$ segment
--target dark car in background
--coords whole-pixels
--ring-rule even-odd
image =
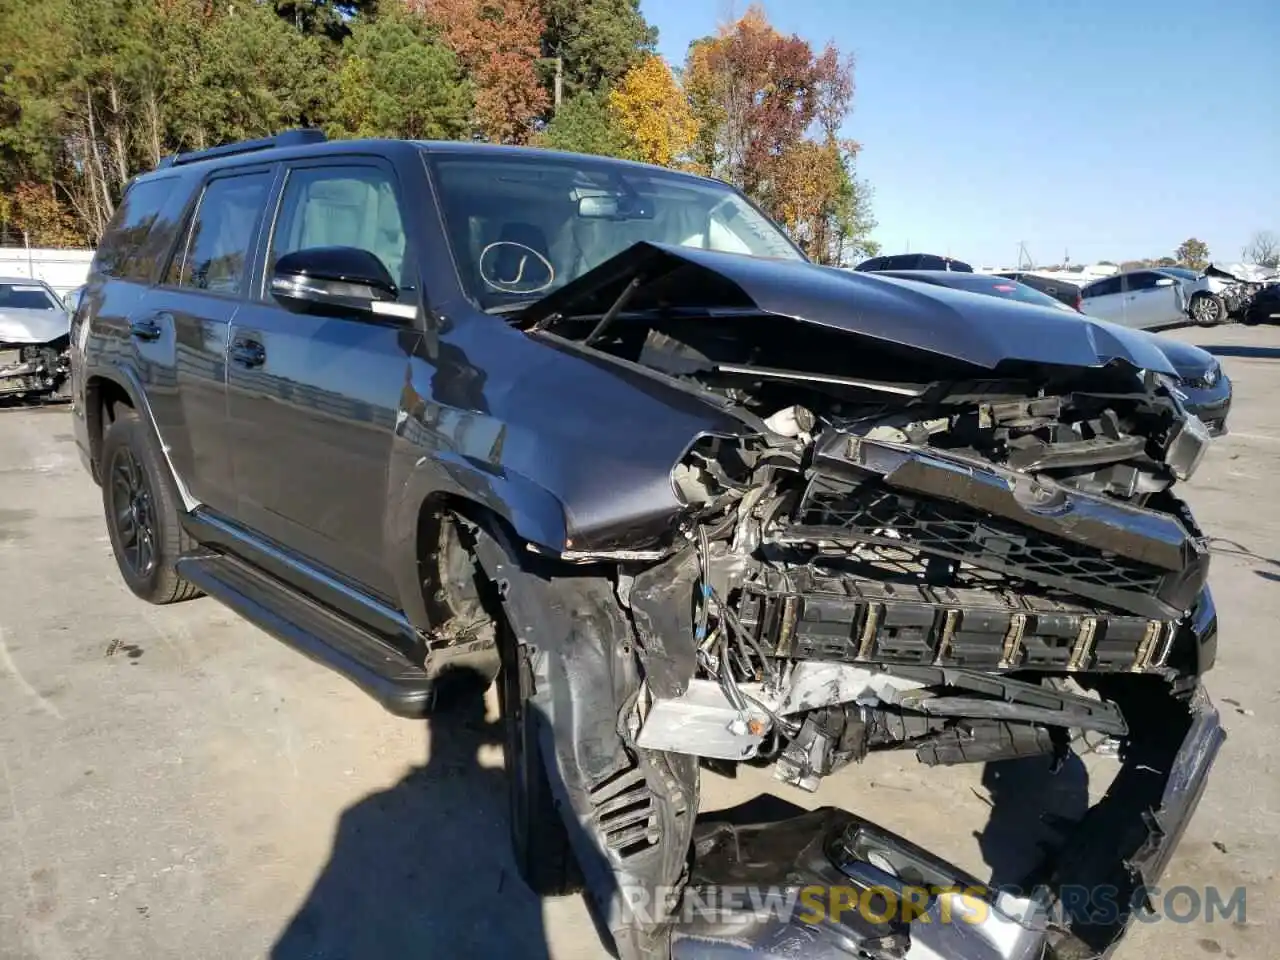
[[[935,270],[965,272],[973,272],[972,266],[965,262],[946,256],[920,253],[876,256],[862,262],[854,268],[859,272],[876,272],[888,270]]]
[[[1263,323],[1280,323],[1280,283],[1273,283],[1263,287],[1256,294],[1241,318],[1242,322],[1247,325],[1255,325]]]
[[[1128,332],[1155,343],[1177,372],[1176,386],[1189,410],[1197,415],[1215,436],[1227,433],[1226,423],[1232,400],[1232,385],[1216,357],[1198,346],[1144,330],[1132,330]],[[1063,302],[1024,283],[1007,278],[1003,275],[962,274],[946,271],[904,271],[882,271],[880,275],[963,290],[973,293],[995,296],[1053,309],[1078,312]],[[1280,296],[1271,302],[1280,320]]]
[[[1039,291],[1077,310],[1082,310],[1083,299],[1081,292],[1082,285],[1054,277],[1046,277],[1038,274],[1022,271],[1004,271],[994,275],[1017,281]]]

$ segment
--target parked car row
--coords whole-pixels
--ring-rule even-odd
[[[988,275],[1013,280],[1037,290],[1088,315],[1137,329],[1156,330],[1193,322],[1207,327],[1236,319],[1246,323],[1270,322],[1279,319],[1280,309],[1275,310],[1280,273],[1236,264],[1211,264],[1199,271],[1177,266],[1146,268],[1128,271],[1081,284],[1028,271],[1003,271]],[[855,268],[858,272],[918,271],[973,272],[969,264],[940,255],[920,253],[870,257]],[[1260,296],[1263,302],[1257,309],[1253,305]]]

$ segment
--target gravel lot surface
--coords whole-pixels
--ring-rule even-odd
[[[85,958],[348,958],[354,960],[467,957],[594,958],[606,954],[579,898],[539,903],[516,878],[507,846],[499,730],[494,714],[421,723],[393,719],[352,687],[205,599],[166,608],[146,606],[126,591],[113,565],[97,489],[79,466],[65,410],[0,409],[0,945],[2,960]],[[1186,493],[1216,548],[1212,579],[1222,621],[1219,661],[1207,683],[1230,732],[1213,779],[1163,884],[1248,889],[1246,922],[1153,923],[1134,930],[1120,957],[1275,957],[1280,939],[1280,761],[1280,328],[1230,327],[1174,333],[1215,349],[1236,386],[1231,435],[1217,442]],[[769,792],[806,806],[830,803],[870,816],[986,878],[1033,854],[1022,823],[990,819],[992,789],[1026,790],[1043,781],[1053,808],[1069,814],[1108,780],[1107,759],[1049,781],[1033,766],[928,770],[909,756],[883,756],[829,778],[817,796],[798,793],[754,769],[733,780],[704,773],[704,808],[719,808]]]

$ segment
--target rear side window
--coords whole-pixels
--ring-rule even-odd
[[[164,206],[178,182],[177,178],[168,177],[135,182],[128,188],[99,245],[95,263],[96,271],[110,277],[141,282],[149,281],[164,252],[167,236],[163,231],[153,230]]]
[[[1084,288],[1081,292],[1085,300],[1101,296],[1117,294],[1121,292],[1121,277],[1113,277],[1098,281]]]
[[[227,295],[238,294],[248,270],[252,244],[272,182],[272,175],[266,171],[214,179],[206,186],[184,233],[184,241],[171,262],[165,276],[165,284]]]

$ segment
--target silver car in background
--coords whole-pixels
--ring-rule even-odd
[[[1130,271],[1094,281],[1081,289],[1081,311],[1088,315],[1134,328],[1153,329],[1184,324],[1190,320],[1204,327],[1226,322],[1232,317],[1244,313],[1263,283],[1243,274],[1237,265],[1234,269],[1211,263],[1203,272],[1181,267],[1154,267]]]
[[[69,344],[70,318],[65,304],[48,285],[39,280],[0,277],[0,400],[17,399],[43,399],[60,393],[65,389],[70,373]]]
[[[1137,329],[1152,329],[1188,323],[1190,298],[1187,287],[1193,282],[1165,267],[1130,271],[1101,279],[1084,286],[1081,290],[1081,313]]]

